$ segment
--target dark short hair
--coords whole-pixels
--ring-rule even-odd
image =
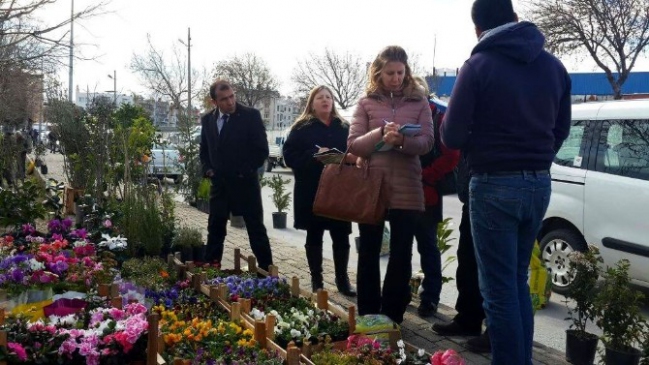
[[[473,4],[471,14],[474,25],[481,30],[484,31],[495,28],[504,24],[514,21],[516,16],[511,0],[476,0]]]
[[[210,87],[209,92],[212,100],[216,100],[216,92],[219,91],[223,91],[232,89],[232,87],[229,81],[222,79],[217,79]]]

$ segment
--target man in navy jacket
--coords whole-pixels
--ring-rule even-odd
[[[459,73],[451,97],[445,121],[442,127],[442,140],[447,147],[464,150],[471,173],[469,207],[482,293],[491,341],[493,364],[532,364],[533,316],[527,277],[532,249],[550,199],[551,185],[549,169],[557,151],[568,135],[571,115],[571,82],[566,70],[560,61],[543,49],[544,37],[533,23],[519,22],[510,0],[475,0],[472,9],[472,16],[479,41]]]

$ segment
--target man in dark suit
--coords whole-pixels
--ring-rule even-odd
[[[238,216],[243,216],[246,226],[252,251],[256,257],[260,268],[267,270],[272,263],[272,255],[268,237],[263,221],[263,211],[260,186],[257,172],[269,155],[268,144],[264,125],[259,111],[237,103],[233,88],[228,81],[218,80],[210,86],[210,96],[215,108],[201,118],[202,127],[200,149],[200,158],[204,175],[211,179],[210,213],[208,225],[208,238],[205,261],[220,263],[222,259],[227,221],[231,213]]]

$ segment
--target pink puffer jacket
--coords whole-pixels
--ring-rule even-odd
[[[348,141],[350,153],[365,158],[370,158],[370,168],[382,170],[384,175],[384,186],[389,197],[389,209],[417,210],[422,212],[425,208],[421,176],[421,166],[419,156],[427,153],[433,148],[434,136],[431,110],[425,97],[386,96],[377,94],[371,94],[360,99],[352,119]],[[402,149],[394,149],[384,152],[374,152],[375,145],[382,140],[381,127],[385,124],[384,120],[402,125],[410,123],[423,125],[419,135],[411,137],[405,136]]]

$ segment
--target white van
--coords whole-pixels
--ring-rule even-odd
[[[630,100],[573,105],[570,134],[557,155],[551,169],[552,179],[552,195],[539,237],[544,261],[551,271],[554,291],[564,294],[569,290],[572,279],[568,274],[568,254],[574,250],[583,251],[590,245],[598,246],[605,265],[611,266],[624,257],[630,261],[630,278],[638,285],[649,287],[649,100]]]

